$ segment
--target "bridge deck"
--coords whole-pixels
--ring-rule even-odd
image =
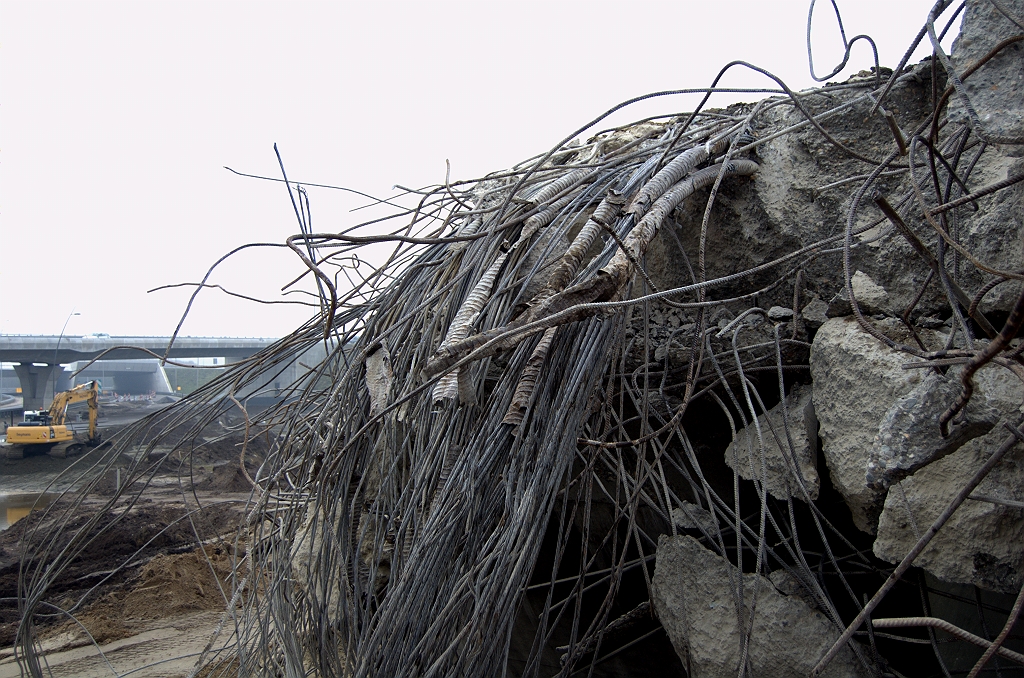
[[[115,360],[151,358],[151,354],[128,347],[147,349],[161,356],[165,354],[170,337],[142,337],[124,336],[100,337],[0,335],[0,362],[60,364],[93,359],[110,349],[115,349],[104,355],[104,359]],[[241,358],[250,356],[273,344],[277,340],[272,338],[192,337],[178,337],[167,354],[168,358],[216,357]]]

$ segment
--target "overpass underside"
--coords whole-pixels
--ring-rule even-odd
[[[98,361],[73,377],[75,367],[73,362],[68,370],[62,365],[16,364],[11,368],[2,370],[0,389],[4,394],[21,396],[24,410],[47,409],[55,393],[67,390],[73,386],[93,380],[100,380],[104,391],[135,395],[148,394],[173,394],[174,390],[163,367],[157,359],[144,360]]]
[[[54,394],[71,387],[70,374],[62,366],[103,357],[75,379],[76,384],[96,377],[104,382],[104,389],[133,394],[174,392],[165,371],[153,355],[164,355],[172,359],[218,357],[222,360],[239,360],[260,352],[273,343],[275,339],[216,337],[177,337],[172,345],[169,337],[148,337],[89,335],[81,337],[55,336],[0,335],[0,363],[13,363],[25,409],[42,409],[48,406]],[[11,393],[10,385],[16,380],[5,375],[7,386],[0,380],[0,391]]]

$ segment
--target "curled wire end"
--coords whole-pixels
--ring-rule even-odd
[[[956,412],[952,410],[948,410],[941,415],[939,420],[940,434],[943,438],[949,438],[949,423],[953,416],[955,416]]]
[[[973,393],[973,384],[965,380],[963,390],[955,403],[952,404],[939,418],[940,433],[943,438],[949,438],[949,425],[964,409],[970,400]]]

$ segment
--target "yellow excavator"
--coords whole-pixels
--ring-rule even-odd
[[[7,428],[6,458],[22,458],[27,454],[42,452],[58,457],[66,457],[81,453],[88,447],[100,445],[101,437],[97,429],[99,384],[96,380],[56,394],[48,411],[26,411],[22,422]],[[67,411],[70,404],[83,401],[88,403],[88,436],[83,440],[78,438],[66,423]]]

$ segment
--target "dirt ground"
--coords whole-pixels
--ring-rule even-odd
[[[227,643],[234,626],[225,614],[234,586],[233,576],[244,571],[245,545],[236,536],[246,516],[252,486],[239,467],[240,434],[214,427],[207,428],[192,455],[165,447],[138,451],[164,463],[140,499],[130,505],[125,498],[114,499],[117,472],[108,472],[84,502],[72,512],[69,498],[61,498],[44,510],[35,511],[0,534],[0,649],[0,678],[21,675],[14,647],[20,616],[17,606],[19,570],[40,574],[46,564],[25,554],[25,547],[44,534],[60,533],[55,552],[92,519],[99,517],[91,532],[96,535],[49,586],[41,610],[35,619],[36,636],[53,676],[122,675],[131,671],[133,676],[187,676],[211,643],[214,649]],[[12,486],[32,491],[66,469],[69,461],[45,457],[6,463],[0,473],[3,491]],[[251,475],[266,449],[255,443],[246,457]],[[226,630],[214,638],[219,626]]]

